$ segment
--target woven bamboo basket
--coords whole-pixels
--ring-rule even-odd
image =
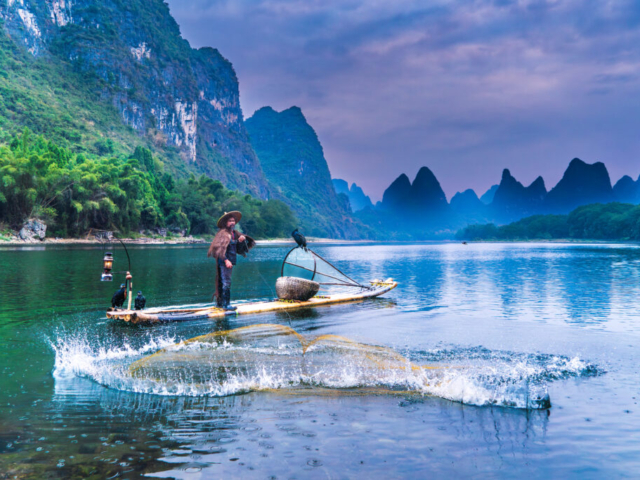
[[[295,277],[280,277],[276,282],[276,292],[279,299],[288,300],[307,301],[318,293],[320,287],[319,283]]]

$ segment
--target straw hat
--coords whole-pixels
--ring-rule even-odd
[[[217,227],[221,229],[226,228],[228,220],[233,217],[236,221],[236,223],[240,222],[242,216],[241,212],[237,211],[233,211],[231,212],[226,213],[218,220],[217,225]]]

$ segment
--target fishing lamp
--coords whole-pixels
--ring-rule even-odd
[[[103,273],[101,277],[101,281],[105,282],[109,282],[113,281],[113,276],[111,273],[113,266],[113,254],[110,252],[106,252],[103,261]]]

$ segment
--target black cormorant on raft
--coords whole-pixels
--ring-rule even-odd
[[[307,241],[305,236],[297,229],[292,232],[292,237],[295,241],[297,243],[298,247],[304,249],[306,252],[307,248]]]

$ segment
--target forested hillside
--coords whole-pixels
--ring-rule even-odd
[[[51,236],[74,237],[85,234],[89,228],[116,230],[126,234],[143,230],[166,229],[177,234],[212,234],[217,231],[216,222],[225,211],[240,210],[245,214],[241,226],[245,232],[258,238],[287,237],[298,222],[288,207],[279,200],[264,201],[226,189],[221,182],[204,176],[175,180],[173,176],[166,172],[162,163],[153,157],[149,150],[139,147],[129,156],[102,156],[75,152],[26,130],[0,147],[0,232],[11,228],[18,229],[29,218],[35,217],[44,220],[50,228]],[[120,145],[113,150],[123,150]]]

